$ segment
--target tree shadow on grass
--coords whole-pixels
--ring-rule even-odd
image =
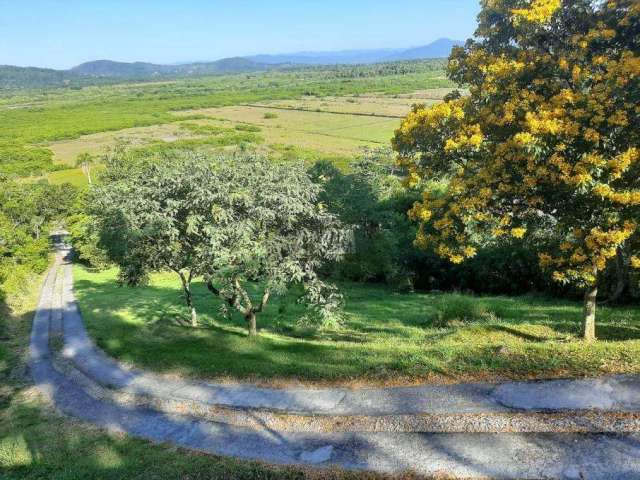
[[[189,318],[180,291],[167,283],[134,288],[116,286],[114,282],[81,278],[76,283],[76,291],[88,329],[100,347],[116,358],[152,370],[203,378],[233,377],[241,380],[284,379],[302,379],[318,381],[366,378],[386,380],[398,377],[419,377],[436,374],[453,378],[458,374],[475,371],[482,366],[484,374],[541,374],[564,366],[578,374],[590,373],[563,356],[563,348],[555,345],[559,342],[579,339],[580,312],[576,304],[525,298],[477,298],[500,313],[499,322],[474,321],[457,327],[433,328],[425,316],[433,307],[435,297],[430,295],[393,295],[385,299],[380,288],[375,291],[371,303],[366,300],[367,287],[355,287],[354,303],[347,306],[347,323],[341,330],[319,332],[301,330],[295,322],[304,309],[288,299],[274,299],[257,319],[261,334],[255,339],[247,338],[244,320],[237,312],[227,318],[219,314],[221,302],[210,294],[202,282],[194,283],[194,300],[200,314],[201,326],[195,329],[175,323],[177,317]],[[598,324],[598,337],[604,340],[640,339],[640,324],[633,309],[605,309]],[[511,348],[509,337],[526,341],[526,353],[496,358],[496,349],[503,340],[508,352]],[[491,337],[491,331],[506,333],[507,337]],[[448,338],[460,333],[463,343]]]
[[[553,338],[546,336],[531,334],[520,330],[514,327],[503,325],[492,325],[487,327],[487,329],[507,333],[514,336],[530,342],[543,342],[553,340]]]
[[[193,377],[231,375],[241,378],[280,377],[324,379],[328,377],[351,378],[365,371],[378,369],[387,371],[393,368],[393,359],[373,358],[361,342],[327,342],[302,340],[298,338],[272,335],[272,328],[280,319],[275,305],[270,305],[258,319],[263,334],[254,339],[247,338],[244,329],[244,321],[238,314],[227,318],[213,315],[219,305],[200,282],[194,285],[194,300],[200,312],[203,327],[196,329],[175,326],[170,322],[162,323],[159,318],[170,318],[187,313],[186,308],[178,304],[180,297],[173,289],[154,286],[139,287],[134,289],[80,279],[76,284],[76,292],[88,330],[100,346],[111,355],[144,368],[167,372],[174,371]],[[135,312],[135,320],[127,316],[126,311]]]

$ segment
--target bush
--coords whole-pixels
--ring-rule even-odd
[[[264,114],[263,118],[266,119],[274,119],[278,118],[278,115],[272,112],[268,112]]]
[[[74,253],[77,259],[83,263],[91,267],[99,270],[107,268],[110,264],[106,252],[98,246],[99,239],[98,235],[91,229],[91,217],[83,213],[70,216],[67,222],[67,227],[71,236],[72,243],[74,247]]]
[[[438,297],[433,314],[430,319],[432,325],[438,327],[445,327],[449,326],[453,323],[466,323],[482,321],[495,320],[498,318],[495,312],[490,309],[479,299],[467,295],[455,294],[445,294]]]
[[[21,176],[39,175],[60,168],[53,163],[53,154],[51,150],[44,148],[28,147],[14,144],[0,143],[0,174]]]

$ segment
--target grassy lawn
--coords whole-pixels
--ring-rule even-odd
[[[346,319],[341,329],[318,332],[297,324],[302,311],[292,298],[275,298],[257,320],[261,335],[255,341],[246,338],[242,318],[235,316],[227,320],[219,314],[220,303],[209,294],[201,283],[195,284],[195,300],[201,315],[202,328],[194,329],[181,326],[178,320],[187,317],[177,279],[171,274],[155,274],[148,286],[134,289],[116,286],[116,270],[95,273],[76,265],[74,274],[76,293],[90,333],[108,353],[124,361],[152,370],[210,379],[235,378],[258,381],[280,381],[303,380],[325,383],[357,384],[368,381],[386,384],[408,383],[429,380],[436,381],[593,375],[624,372],[640,373],[640,308],[603,308],[599,310],[598,330],[599,342],[588,347],[579,340],[581,305],[573,302],[532,297],[472,297],[457,295],[399,294],[380,286],[345,284],[341,286],[346,298]]]
[[[4,480],[49,479],[69,480],[108,479],[156,479],[160,480],[179,479],[261,479],[350,479],[415,478],[410,476],[387,477],[371,474],[353,473],[336,470],[328,471],[273,466],[192,452],[166,445],[160,445],[119,434],[112,434],[82,422],[60,416],[40,396],[30,384],[24,362],[29,334],[40,281],[33,281],[30,293],[18,311],[12,311],[0,300],[0,478]]]

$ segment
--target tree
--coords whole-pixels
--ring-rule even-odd
[[[79,167],[87,178],[88,184],[92,186],[92,181],[91,170],[92,166],[96,163],[97,159],[89,153],[85,152],[78,155],[76,159],[76,167]]]
[[[540,231],[540,219],[552,223],[555,245],[539,255],[541,266],[550,271],[557,282],[579,284],[585,291],[583,334],[585,341],[595,340],[595,313],[599,276],[621,248],[627,250],[637,243],[640,208],[640,70],[640,4],[633,0],[484,0],[475,39],[452,53],[447,71],[450,79],[469,88],[468,97],[456,92],[434,107],[415,106],[395,134],[394,145],[402,164],[408,169],[407,182],[414,185],[425,179],[445,179],[449,182],[444,194],[425,187],[423,197],[409,212],[421,225],[415,244],[432,249],[457,264],[475,255],[474,234],[480,232],[495,237],[511,235],[517,239]],[[630,265],[640,267],[638,250],[630,252]]]
[[[418,192],[403,189],[401,170],[394,165],[392,151],[385,149],[365,151],[363,156],[350,164],[350,172],[344,173],[329,161],[316,162],[310,169],[312,178],[323,186],[321,200],[346,224],[353,229],[353,242],[349,251],[338,265],[338,273],[347,278],[359,281],[384,281],[400,288],[411,288],[419,262],[417,256],[424,256],[423,252],[417,252],[412,245],[416,227],[407,217],[406,212],[409,207],[418,197]]]
[[[99,246],[105,250],[110,260],[121,267],[121,279],[132,286],[141,283],[151,271],[169,270],[176,273],[181,281],[186,304],[190,311],[191,325],[195,327],[198,323],[191,287],[193,279],[209,270],[209,258],[213,232],[206,222],[211,214],[211,202],[208,197],[211,190],[216,188],[208,162],[178,158],[163,158],[162,162],[147,160],[136,162],[116,156],[107,160],[108,175],[104,184],[91,190],[89,212],[95,220],[95,231],[99,232]]]
[[[49,255],[49,246],[46,234],[52,224],[61,221],[68,212],[69,203],[75,199],[75,190],[71,187],[60,187],[11,181],[0,176],[0,301],[6,295],[12,297],[30,283],[32,275],[44,271],[48,265]]]
[[[193,302],[191,284],[196,277],[204,277],[210,291],[244,316],[250,336],[257,334],[256,317],[264,308],[272,293],[283,293],[291,283],[304,282],[314,287],[310,292],[317,294],[320,283],[314,270],[324,261],[340,254],[340,230],[338,222],[316,200],[320,189],[311,182],[300,164],[278,165],[259,157],[244,154],[231,157],[212,157],[191,153],[176,153],[172,156],[136,161],[115,157],[109,162],[103,185],[92,190],[90,214],[96,219],[101,245],[114,263],[120,266],[122,279],[131,284],[140,283],[150,271],[171,270],[179,276],[193,325],[197,325],[197,313]],[[249,282],[260,286],[262,290],[259,300],[254,300],[246,287]]]
[[[209,290],[243,315],[250,337],[257,334],[257,314],[263,310],[272,294],[284,294],[292,284],[304,284],[306,288],[306,300],[322,310],[336,307],[336,290],[320,281],[317,271],[325,262],[337,260],[343,253],[346,235],[340,223],[318,200],[321,188],[312,182],[301,163],[278,164],[258,156],[247,154],[219,160],[213,164],[215,187],[209,190],[208,199],[211,203],[210,214],[206,222],[213,229],[209,269],[206,275]],[[257,299],[251,297],[248,287],[251,283],[261,289]]]

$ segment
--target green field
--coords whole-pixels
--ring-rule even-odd
[[[212,147],[215,143],[206,132],[193,132],[182,127],[185,122],[196,122],[214,127],[233,128],[239,123],[258,125],[263,131],[260,151],[278,157],[285,149],[290,157],[292,151],[306,159],[328,158],[343,166],[365,147],[387,146],[402,116],[408,112],[412,103],[437,103],[452,87],[440,66],[427,61],[416,64],[413,72],[401,74],[361,74],[369,69],[360,66],[348,75],[340,68],[315,69],[218,76],[157,82],[94,86],[77,89],[55,89],[38,92],[20,93],[0,98],[0,171],[31,177],[32,182],[45,178],[52,184],[67,182],[80,186],[87,181],[79,170],[74,170],[77,157],[84,152],[100,156],[117,143],[134,147],[157,146],[192,147],[186,140],[196,140]],[[28,164],[34,146],[40,148],[37,159]],[[20,150],[21,160],[14,154]],[[62,168],[68,172],[53,172]]]
[[[115,269],[95,274],[78,265],[74,271],[77,296],[90,333],[106,352],[123,361],[156,371],[202,378],[285,382],[299,380],[326,383],[411,383],[426,381],[574,376],[640,372],[640,308],[602,308],[599,313],[598,334],[601,341],[589,346],[580,340],[581,305],[573,302],[532,297],[472,297],[459,295],[399,294],[383,286],[344,283],[340,285],[346,299],[346,320],[341,328],[319,332],[297,323],[303,311],[291,298],[275,298],[259,319],[260,335],[254,342],[247,338],[242,318],[223,319],[218,312],[220,303],[209,294],[201,283],[195,284],[195,300],[201,314],[202,327],[194,330],[180,325],[179,320],[187,318],[177,278],[170,274],[154,274],[149,286],[136,288],[118,287]]]

